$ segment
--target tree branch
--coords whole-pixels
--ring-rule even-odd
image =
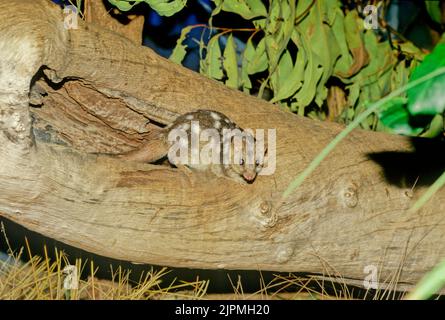
[[[170,62],[116,34],[93,25],[80,23],[78,30],[64,30],[61,9],[43,0],[14,0],[0,5],[0,152],[0,215],[42,234],[89,251],[114,258],[143,263],[181,267],[273,270],[338,275],[351,283],[361,282],[366,275],[363,270],[371,264],[377,267],[381,281],[397,280],[402,288],[409,288],[445,255],[442,240],[445,233],[443,219],[445,191],[441,189],[432,201],[416,214],[409,214],[407,210],[443,168],[443,154],[434,156],[440,160],[418,172],[424,162],[409,139],[381,133],[355,130],[280,207],[278,201],[289,183],[343,127],[334,123],[313,121],[294,115],[266,102],[246,95]],[[119,152],[137,147],[151,129],[170,122],[177,114],[204,107],[223,112],[245,128],[274,128],[277,133],[277,167],[274,176],[262,176],[252,185],[240,185],[223,179],[164,166],[126,162],[93,152]],[[28,105],[30,97],[39,107]],[[420,179],[414,189],[413,182],[418,175]],[[434,153],[422,153],[427,158]]]

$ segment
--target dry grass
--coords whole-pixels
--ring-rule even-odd
[[[10,250],[8,262],[0,261],[0,299],[79,300],[101,300],[128,299],[132,300],[149,299],[224,299],[237,300],[266,299],[293,300],[310,299],[314,300],[353,299],[357,296],[353,289],[345,284],[342,278],[328,273],[324,276],[301,277],[291,274],[285,276],[277,274],[268,284],[260,275],[260,289],[255,292],[244,292],[241,276],[236,279],[228,278],[232,286],[233,293],[218,294],[214,293],[207,294],[208,280],[198,280],[191,282],[181,281],[177,279],[168,284],[164,278],[169,272],[167,268],[156,271],[152,269],[142,274],[137,282],[130,280],[130,271],[119,267],[115,270],[111,269],[111,280],[99,279],[95,276],[98,270],[92,261],[82,262],[79,258],[72,267],[63,251],[56,250],[56,260],[51,260],[48,256],[46,248],[44,257],[33,255],[30,251],[27,241],[27,247],[14,254]],[[395,299],[387,289],[375,292],[372,296],[368,292],[362,293],[361,298],[386,299]]]
[[[237,279],[228,278],[234,292],[222,294],[212,293],[207,294],[209,280],[184,281],[174,279],[169,284],[165,277],[169,272],[166,267],[156,271],[152,268],[141,274],[137,282],[130,279],[131,270],[125,270],[119,267],[114,271],[110,265],[111,276],[109,280],[97,279],[96,274],[98,270],[93,261],[82,261],[78,258],[72,266],[63,251],[55,249],[55,259],[50,259],[46,247],[44,247],[44,257],[33,255],[28,242],[24,248],[17,252],[13,252],[4,231],[4,226],[0,227],[9,249],[7,262],[0,260],[0,299],[79,300],[98,300],[121,299],[137,300],[146,299],[224,299],[239,300],[262,299],[296,300],[305,299],[319,300],[334,299],[353,299],[358,296],[352,287],[346,285],[345,281],[332,266],[322,261],[326,273],[322,276],[315,276],[303,277],[292,274],[285,275],[275,275],[273,279],[267,283],[260,272],[259,290],[255,292],[244,292],[242,279],[239,275]],[[392,299],[399,298],[392,294],[397,285],[397,276],[393,279],[385,282],[387,288],[371,293],[362,290],[360,297],[366,299]]]
[[[50,261],[45,247],[45,257],[33,256],[28,246],[15,254],[9,253],[9,258],[7,262],[0,261],[0,299],[76,300],[81,299],[93,300],[126,299],[136,300],[143,299],[237,299],[241,300],[258,299],[283,299],[287,300],[302,299],[352,299],[346,286],[344,290],[337,290],[334,295],[329,295],[324,289],[324,280],[318,283],[315,289],[313,284],[318,282],[315,278],[304,278],[290,275],[286,277],[277,275],[273,280],[266,284],[261,276],[260,283],[262,289],[252,293],[244,293],[241,277],[235,280],[228,278],[233,288],[233,293],[227,294],[206,294],[209,282],[205,280],[197,280],[193,282],[186,282],[175,279],[172,283],[166,285],[162,278],[169,272],[165,267],[159,271],[151,270],[140,276],[139,281],[134,282],[130,280],[130,271],[119,268],[111,271],[112,276],[111,280],[98,280],[95,275],[98,269],[93,262],[83,262],[78,259],[74,266],[70,265],[66,256],[62,251],[56,251],[56,261]],[[27,262],[22,261],[25,254]]]
[[[253,293],[245,293],[240,276],[235,282],[229,278],[233,288],[233,293],[227,294],[206,294],[209,283],[207,280],[198,280],[191,282],[176,280],[166,286],[163,277],[169,272],[165,267],[159,271],[151,270],[141,275],[138,282],[131,282],[130,277],[130,271],[119,268],[111,271],[112,276],[111,280],[98,280],[95,275],[98,269],[92,261],[84,263],[78,259],[74,266],[70,265],[66,256],[62,251],[57,250],[55,262],[49,259],[45,248],[45,257],[40,257],[31,253],[28,244],[27,247],[14,254],[10,250],[9,259],[5,262],[0,260],[0,299],[76,300],[81,299],[95,300],[124,299],[138,300],[143,299],[238,299],[242,300],[253,299],[320,299],[349,298],[345,296],[341,297],[330,296],[321,290],[310,289],[307,284],[309,279],[288,275],[290,277],[276,276],[274,280],[265,285],[264,278],[260,279],[261,289]],[[286,292],[291,287],[300,287],[294,292]],[[26,256],[27,263],[20,259]]]
[[[56,252],[56,260],[51,262],[47,255],[45,258],[30,254],[27,263],[20,260],[25,251],[22,250],[16,254],[9,254],[9,259],[5,262],[0,261],[0,299],[14,299],[67,300],[90,299],[96,300],[111,299],[175,299],[182,298],[197,299],[202,298],[208,285],[207,281],[184,282],[175,281],[169,285],[161,287],[162,277],[168,273],[166,268],[156,271],[151,270],[142,275],[137,283],[132,283],[129,277],[131,271],[120,269],[112,270],[112,280],[99,280],[94,276],[98,269],[94,267],[94,262],[84,263],[78,259],[73,267],[69,265],[66,255],[61,251]]]

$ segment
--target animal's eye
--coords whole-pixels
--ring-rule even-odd
[[[240,160],[239,164],[242,165],[244,165],[244,159],[240,159]]]
[[[258,166],[260,165],[260,161],[258,160],[257,159],[255,163],[257,167]]]

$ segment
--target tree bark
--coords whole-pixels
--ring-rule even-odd
[[[282,203],[280,197],[288,185],[344,127],[330,122],[320,122],[299,117],[266,102],[231,89],[171,62],[119,35],[95,25],[79,22],[79,29],[65,29],[63,12],[46,0],[12,0],[0,5],[0,215],[49,237],[104,256],[140,263],[196,268],[253,269],[310,273],[340,278],[346,283],[361,283],[375,267],[381,288],[391,281],[392,288],[409,289],[445,255],[442,240],[445,234],[443,219],[445,190],[440,190],[429,203],[416,213],[406,211],[443,169],[443,155],[423,172],[416,171],[431,154],[419,154],[423,141],[415,145],[407,138],[388,134],[355,130],[329,156],[305,182]],[[261,176],[251,185],[242,185],[222,179],[160,165],[131,163],[100,154],[125,152],[139,146],[150,130],[171,122],[178,115],[199,108],[207,108],[223,112],[244,128],[276,128],[276,173],[270,176]]]

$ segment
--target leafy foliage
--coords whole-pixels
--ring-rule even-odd
[[[119,10],[124,11],[128,11],[132,9],[136,5],[142,2],[145,2],[159,14],[163,16],[170,16],[178,12],[183,9],[186,4],[187,0],[108,0],[112,5],[116,6]]]
[[[436,0],[428,0],[430,1],[425,1],[426,8],[432,20],[438,23],[442,23],[442,16],[441,12],[440,3],[442,1]]]
[[[438,45],[434,53],[426,59],[421,68],[415,69],[423,59],[424,53],[410,42],[391,40],[391,35],[378,30],[366,29],[364,25],[364,15],[357,8],[346,9],[340,0],[271,0],[267,3],[261,0],[213,0],[214,7],[209,24],[211,38],[202,37],[199,41],[201,50],[200,72],[208,77],[224,82],[227,86],[264,97],[267,90],[269,101],[285,106],[297,113],[314,118],[335,120],[349,124],[368,108],[370,104],[407,83],[410,76],[412,81],[445,64],[445,45]],[[443,110],[445,106],[441,88],[444,77],[438,77],[408,91],[407,98],[400,97],[389,102],[378,118],[372,114],[360,124],[365,129],[390,130],[404,134],[430,136],[438,135],[443,129]],[[130,10],[137,3],[146,2],[160,14],[168,16],[180,11],[186,5],[186,0],[108,0],[122,11]],[[213,19],[224,12],[235,14],[250,23],[250,28],[213,27]],[[193,29],[202,25],[184,27],[170,58],[180,64],[188,53],[184,41]],[[442,24],[440,1],[425,1],[425,7],[432,20]]]
[[[407,99],[402,98],[394,99],[387,105],[385,109],[380,115],[383,123],[398,133],[410,135],[416,135],[425,130],[424,128],[427,127],[426,131],[421,136],[434,137],[442,133],[444,124],[443,116],[445,109],[445,75],[441,75],[408,90],[407,95]],[[413,71],[410,82],[414,81],[440,68],[445,67],[445,43],[439,43],[431,54],[427,55],[422,64]]]
[[[433,79],[409,90],[408,93],[408,109],[411,114],[416,115],[434,115],[443,113],[445,108],[445,76],[443,75]],[[437,45],[433,52],[425,58],[423,62],[413,73],[411,79],[412,81],[421,77],[441,67],[445,67],[445,44],[441,44]]]
[[[189,26],[182,29],[180,37],[177,41],[177,43],[169,59],[177,63],[181,63],[185,57],[187,52],[186,51],[186,46],[182,44],[186,37],[193,27],[194,26]]]
[[[409,42],[400,43],[397,48],[392,47],[389,41],[374,30],[364,29],[363,18],[357,10],[344,10],[339,0],[316,1],[312,0],[271,0],[267,6],[260,0],[213,0],[215,7],[212,13],[212,19],[224,11],[236,14],[251,23],[251,28],[235,29],[212,26],[212,36],[206,44],[201,38],[202,58],[200,72],[212,78],[223,82],[230,87],[263,97],[265,90],[270,93],[270,101],[285,106],[302,115],[323,119],[328,118],[347,123],[353,121],[357,115],[366,109],[367,105],[406,83],[411,72],[423,58],[423,53]],[[177,63],[185,57],[183,41],[191,29],[187,29],[182,33],[172,57]],[[360,125],[369,129],[384,129],[375,116],[370,116]],[[341,105],[326,104],[328,96],[334,92],[345,97],[345,102]],[[236,49],[236,43],[243,39],[245,46]],[[180,48],[181,55],[176,54]]]

